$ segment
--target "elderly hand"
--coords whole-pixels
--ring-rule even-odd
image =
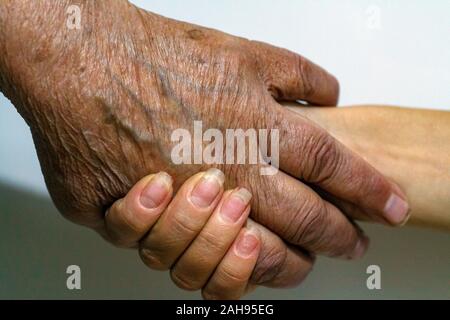
[[[175,284],[183,289],[190,290],[202,289],[203,298],[212,299],[239,299],[255,286],[249,285],[249,279],[255,266],[260,250],[260,241],[258,232],[249,227],[245,227],[250,210],[249,204],[252,194],[244,188],[223,191],[223,186],[225,178],[223,173],[215,168],[207,171],[199,173],[188,179],[173,197],[172,180],[168,174],[163,172],[143,178],[132,188],[125,198],[118,200],[107,212],[105,223],[114,242],[119,245],[131,246],[139,241],[147,248],[141,252],[148,266],[153,269],[160,270],[171,269],[171,275]]]
[[[367,245],[366,238],[338,207],[320,197],[312,188],[331,195],[359,208],[371,220],[397,225],[406,220],[408,209],[405,197],[398,187],[312,122],[285,109],[276,101],[285,100],[303,100],[313,104],[330,105],[337,103],[338,85],[335,79],[324,70],[297,54],[262,43],[236,37],[217,31],[169,19],[144,11],[122,0],[29,1],[5,1],[0,4],[0,82],[2,91],[9,97],[30,126],[49,191],[56,205],[63,215],[73,221],[93,228],[112,242],[104,216],[105,211],[116,200],[122,198],[135,183],[151,172],[165,171],[175,178],[174,187],[176,191],[188,177],[213,165],[204,163],[175,165],[170,157],[174,145],[170,135],[177,129],[182,128],[192,132],[194,121],[201,120],[205,129],[214,128],[224,133],[227,129],[278,129],[280,134],[279,172],[271,176],[260,176],[260,165],[244,164],[224,164],[219,166],[227,178],[226,188],[245,187],[253,194],[251,217],[256,221],[261,239],[261,252],[252,277],[254,283],[275,286],[294,285],[308,273],[312,259],[297,248],[331,256],[354,258],[363,255]],[[70,29],[66,27],[68,5],[79,4],[81,15],[81,29]],[[145,240],[139,250],[147,250]]]

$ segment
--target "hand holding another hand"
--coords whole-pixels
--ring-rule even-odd
[[[171,269],[171,275],[174,282],[180,287],[187,290],[195,290],[202,289],[203,297],[211,299],[238,299],[253,288],[249,281],[259,255],[260,247],[260,239],[257,229],[245,227],[250,210],[249,204],[251,196],[248,190],[241,188],[224,191],[223,188],[225,176],[218,169],[211,169],[206,172],[199,173],[188,179],[172,199],[172,178],[166,173],[160,173],[144,178],[133,187],[125,198],[119,200],[108,210],[105,220],[108,233],[117,245],[138,246],[141,258],[151,269],[162,270]]]
[[[165,18],[137,8],[124,1],[86,1],[80,1],[83,22],[81,30],[64,29],[66,1],[12,1],[2,4],[0,23],[0,49],[4,54],[0,57],[1,89],[9,97],[30,126],[49,191],[59,210],[70,220],[93,228],[110,241],[127,246],[151,242],[139,238],[154,222],[151,214],[123,233],[127,240],[120,239],[119,232],[111,232],[116,219],[132,218],[115,214],[116,200],[124,197],[134,184],[149,173],[164,171],[174,177],[173,190],[185,196],[185,182],[190,176],[213,167],[221,168],[227,178],[225,189],[246,188],[252,195],[250,216],[259,224],[249,222],[259,235],[260,253],[250,281],[255,284],[282,286],[297,284],[311,267],[311,258],[301,250],[336,257],[354,258],[363,255],[367,245],[366,237],[335,204],[319,196],[313,189],[354,207],[366,219],[396,225],[407,219],[408,206],[400,189],[314,123],[282,107],[278,101],[303,100],[313,104],[334,105],[338,98],[338,84],[334,77],[313,63],[294,53],[262,43],[236,37],[217,31]],[[279,172],[273,176],[260,176],[259,165],[244,164],[199,165],[174,165],[170,156],[174,144],[170,138],[173,131],[180,128],[192,131],[193,121],[202,121],[204,127],[225,132],[229,128],[278,130],[280,134]],[[178,215],[163,213],[162,220],[173,218]],[[152,230],[163,228],[164,224],[158,220]],[[126,199],[142,186],[138,182]],[[200,232],[201,224],[195,228],[183,230]],[[110,212],[105,220],[104,212],[112,205]],[[204,217],[217,214],[205,210]],[[163,266],[168,268],[173,257]]]

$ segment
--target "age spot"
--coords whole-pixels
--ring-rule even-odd
[[[203,32],[197,29],[192,29],[188,31],[187,30],[187,34],[190,39],[198,41],[204,39],[205,36]]]
[[[44,44],[35,50],[34,57],[33,61],[36,63],[40,63],[43,62],[47,60],[51,57],[51,53],[49,47],[50,46],[46,43]]]

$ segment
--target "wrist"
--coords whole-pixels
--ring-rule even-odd
[[[112,23],[126,21],[137,21],[136,17],[126,20],[125,16],[134,10],[128,2],[119,0],[111,1],[81,0],[72,1],[66,0],[24,0],[20,1],[12,0],[0,1],[0,90],[13,102],[20,114],[26,118],[33,113],[34,103],[29,103],[36,101],[41,112],[49,105],[61,105],[60,101],[48,101],[53,92],[60,90],[66,92],[66,88],[82,81],[81,77],[86,65],[95,72],[95,58],[96,51],[104,51],[102,55],[106,60],[112,52],[107,52],[109,37],[108,26]],[[68,27],[67,22],[71,17],[67,9],[74,4],[80,8],[81,20],[80,29],[72,29]],[[131,27],[124,22],[124,27]]]
[[[66,1],[51,1],[47,0],[37,1],[24,0],[24,1],[7,0],[0,2],[0,50],[1,54],[0,61],[0,89],[13,103],[22,115],[30,113],[28,109],[29,102],[33,99],[36,88],[47,73],[51,72],[48,61],[56,54],[61,41],[57,41],[57,31],[64,18],[64,6]]]
[[[450,115],[444,112],[401,108],[361,106],[352,108],[300,108],[299,113],[315,122],[324,128],[345,145],[357,153],[382,173],[398,184],[407,195],[411,210],[411,217],[408,224],[440,228],[450,230],[450,216],[448,210],[450,203],[450,174],[448,168],[450,149],[447,144],[443,143],[450,133],[449,125]]]

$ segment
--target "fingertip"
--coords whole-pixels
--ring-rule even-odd
[[[149,180],[145,180],[145,185],[143,182],[143,188],[139,183],[140,192],[133,190],[131,195],[135,196],[139,194],[138,200],[140,205],[145,209],[156,209],[163,205],[171,193],[173,181],[171,176],[165,172],[160,172],[152,176]]]
[[[392,225],[397,226],[401,226],[405,225],[408,221],[410,217],[410,208],[407,200],[395,193],[392,193],[389,197],[385,204],[384,209],[384,216]]]
[[[172,192],[172,181],[170,176],[166,172],[161,172],[156,174],[147,176],[142,179],[135,184],[124,198],[117,200],[105,213],[105,228],[109,236],[110,242],[121,247],[127,247],[134,246],[154,225],[170,201]]]
[[[196,179],[192,181],[188,181],[187,184],[192,184],[192,186],[188,185],[191,189],[188,196],[190,200],[196,207],[201,208],[207,208],[211,206],[222,192],[225,180],[225,176],[221,170],[215,168],[211,168],[205,172],[202,172],[200,176]]]
[[[243,228],[237,239],[234,247],[235,249],[235,254],[240,257],[247,259],[255,255],[260,251],[261,243],[260,237],[256,231],[247,228]]]

